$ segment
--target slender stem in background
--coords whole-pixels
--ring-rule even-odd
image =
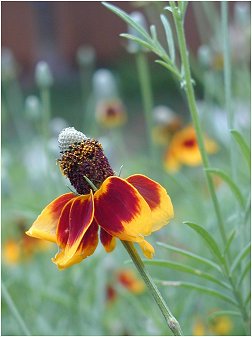
[[[31,336],[31,334],[24,321],[20,314],[11,297],[7,289],[3,283],[2,284],[1,286],[2,290],[2,295],[13,316],[14,316],[20,325],[25,336]]]
[[[153,123],[153,99],[151,85],[149,69],[148,65],[147,58],[144,52],[141,51],[136,54],[136,62],[140,85],[142,98],[145,117],[148,141],[148,144],[151,151],[152,158],[154,158],[154,152],[151,132]]]
[[[194,126],[201,155],[204,168],[209,168],[209,164],[208,157],[206,151],[198,114],[193,86],[192,81],[188,53],[186,45],[184,29],[183,24],[183,19],[179,15],[176,10],[174,1],[170,1],[171,5],[177,33],[182,64],[184,69],[185,83],[185,89],[188,103]],[[213,204],[217,218],[217,222],[223,242],[226,243],[226,235],[223,221],[217,197],[215,191],[213,181],[211,175],[205,171],[207,183]]]
[[[44,138],[45,141],[47,142],[49,138],[49,125],[51,113],[50,98],[50,89],[47,87],[42,87],[40,92],[41,96],[42,110],[43,111],[42,116],[43,120],[42,121],[42,134]]]
[[[228,23],[228,5],[226,1],[221,1],[221,12],[222,30],[223,40],[224,62],[224,81],[225,99],[225,103],[227,115],[227,122],[229,130],[234,128],[234,117],[232,105],[231,86],[231,69],[230,50],[229,46]],[[234,140],[230,135],[230,154],[232,174],[233,178],[235,178],[235,151]]]
[[[121,241],[127,251],[132,259],[136,267],[141,275],[143,279],[150,291],[153,297],[160,309],[168,325],[168,326],[175,336],[180,336],[182,335],[182,331],[178,322],[172,314],[166,303],[163,298],[152,279],[145,267],[139,255],[134,247],[133,243],[125,241]]]

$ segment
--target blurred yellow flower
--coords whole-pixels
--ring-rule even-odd
[[[10,265],[14,265],[18,263],[20,259],[21,252],[20,247],[20,245],[16,240],[10,239],[3,244],[3,260],[6,264]]]
[[[24,236],[20,239],[7,239],[3,245],[3,260],[6,264],[11,265],[15,265],[19,263],[32,257],[32,255],[39,251],[41,251],[46,250],[52,246],[51,243],[47,242],[41,241],[37,239],[23,235]]]
[[[197,318],[193,326],[192,332],[193,336],[204,336],[206,332],[205,326],[203,322],[200,318]]]
[[[119,127],[126,123],[127,119],[127,116],[126,111],[122,103],[119,99],[114,99],[112,100],[104,100],[99,102],[96,107],[96,111],[95,114],[97,122],[102,126],[108,128],[114,128]]]
[[[118,280],[121,284],[123,286],[132,293],[139,294],[145,291],[145,286],[144,282],[136,277],[132,270],[128,269],[126,269],[118,272]]]
[[[227,335],[232,331],[233,325],[232,321],[231,320],[228,315],[225,315],[216,317],[212,320],[211,319],[210,328],[210,329],[215,335],[219,335],[223,336]]]
[[[213,319],[211,319],[210,323],[207,324],[202,318],[198,317],[196,319],[193,326],[192,330],[192,334],[195,336],[215,335],[224,336],[228,335],[232,332],[233,326],[233,324],[229,316],[225,315],[220,316],[216,317]]]
[[[167,150],[165,154],[164,163],[165,169],[171,172],[175,172],[179,170],[181,165],[196,166],[201,165],[202,161],[201,156],[198,145],[195,131],[192,125],[189,125],[176,133],[172,138]],[[218,145],[211,139],[206,136],[205,135],[204,140],[206,151],[210,154],[216,153],[218,150]]]

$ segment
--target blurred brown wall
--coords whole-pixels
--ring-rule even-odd
[[[72,65],[75,61],[76,49],[81,45],[90,45],[95,48],[98,60],[107,61],[119,56],[124,50],[122,40],[119,36],[120,33],[126,31],[126,24],[119,18],[108,10],[98,1],[85,1],[80,2],[70,1],[40,1],[36,2],[16,1],[2,1],[2,46],[10,48],[19,62],[26,68],[31,68],[38,60],[43,59],[47,61],[53,66],[57,66],[59,62]],[[120,2],[120,7],[128,12],[135,10],[128,2]]]

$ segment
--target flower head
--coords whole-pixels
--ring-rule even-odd
[[[98,123],[107,128],[112,128],[121,126],[126,123],[127,117],[126,112],[121,100],[117,99],[113,99],[111,100],[106,100],[98,102],[97,106],[96,107],[96,119]]]
[[[153,247],[146,241],[144,237],[161,228],[173,217],[173,207],[170,199],[164,188],[156,182],[143,175],[137,174],[124,179],[115,176],[104,153],[101,145],[98,141],[89,138],[72,128],[66,128],[59,134],[59,144],[61,152],[61,157],[58,162],[63,174],[67,176],[78,194],[72,193],[67,193],[60,196],[47,205],[27,232],[30,236],[54,242],[58,245],[59,251],[52,260],[61,269],[66,268],[93,254],[98,243],[98,230],[100,236],[100,240],[107,252],[111,251],[115,248],[116,238],[127,241],[138,242],[146,257],[151,258],[154,253]]]
[[[168,171],[175,172],[179,169],[181,165],[196,166],[200,165],[202,162],[200,151],[198,145],[195,131],[193,126],[189,125],[175,134],[171,140],[165,155],[165,167]],[[205,135],[204,139],[206,151],[211,154],[217,152],[218,148],[217,144],[211,139],[206,136]]]

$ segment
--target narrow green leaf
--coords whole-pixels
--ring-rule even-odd
[[[194,283],[181,281],[171,281],[155,280],[155,282],[156,282],[163,286],[169,286],[182,287],[192,289],[200,292],[205,293],[209,295],[217,297],[227,302],[237,306],[237,305],[236,301],[220,292],[214,289],[199,285]]]
[[[117,15],[124,21],[131,26],[137,31],[144,37],[148,40],[150,40],[150,38],[149,34],[145,31],[143,27],[135,22],[127,13],[115,6],[111,4],[106,2],[102,2],[102,4],[110,10]]]
[[[245,305],[246,307],[249,303],[251,298],[251,290],[246,297],[245,300]]]
[[[173,246],[159,242],[157,242],[157,245],[168,249],[174,252],[188,257],[204,264],[208,266],[206,267],[212,267],[216,269],[220,272],[222,272],[220,267],[214,262],[208,259],[204,258],[200,256],[190,252]]]
[[[160,17],[163,24],[166,36],[167,44],[168,44],[169,54],[170,57],[172,62],[174,63],[175,61],[175,49],[173,36],[172,32],[171,27],[168,20],[167,19],[162,13],[160,16]]]
[[[223,263],[223,258],[219,248],[216,242],[213,238],[210,233],[202,227],[196,224],[189,222],[184,222],[184,223],[196,231],[204,240],[207,244],[212,254],[219,262]]]
[[[224,282],[216,278],[212,275],[195,268],[193,268],[184,264],[179,263],[167,260],[146,260],[145,258],[144,262],[148,265],[160,266],[175,270],[176,270],[192,274],[199,277],[203,278],[218,284],[230,290],[230,286]]]
[[[229,176],[227,173],[222,170],[213,168],[206,168],[205,171],[216,175],[223,179],[229,186],[234,195],[240,204],[244,209],[245,206],[245,202],[243,197],[238,186],[237,186]]]
[[[209,315],[208,318],[210,320],[211,320],[219,316],[227,315],[232,316],[242,316],[240,312],[236,311],[228,310],[222,310],[220,311],[216,311]]]
[[[251,247],[251,243],[248,243],[241,251],[236,258],[232,265],[230,270],[230,274],[232,274],[234,271],[239,265],[242,260],[250,253]]]
[[[120,36],[131,40],[139,44],[145,48],[150,49],[148,50],[154,51],[154,50],[153,46],[149,43],[141,39],[140,38],[130,34],[125,33],[121,33],[123,34],[120,34]]]
[[[231,244],[237,233],[236,229],[233,229],[228,239],[224,249],[223,256],[223,257],[226,256],[226,255],[228,252]]]
[[[176,75],[176,78],[177,76],[180,81],[181,79],[181,78],[180,74],[176,68],[171,64],[169,64],[163,61],[159,60],[155,60],[155,62],[161,65],[170,71],[175,75]]]
[[[241,151],[244,157],[248,164],[249,168],[251,168],[251,164],[250,149],[240,132],[234,129],[231,129],[230,131],[233,137],[237,143],[240,148]]]
[[[237,287],[239,287],[244,278],[249,271],[250,271],[251,267],[251,261],[248,261],[248,262],[245,267],[242,273],[241,274],[241,275],[237,282]]]
[[[155,25],[151,25],[150,28],[151,36],[154,42],[155,43],[156,43],[158,39],[157,38],[157,33]]]

